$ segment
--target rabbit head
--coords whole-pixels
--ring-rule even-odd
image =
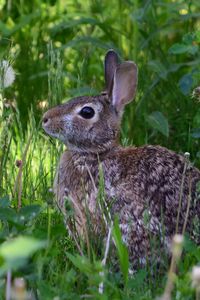
[[[119,133],[121,117],[123,112],[124,106],[134,98],[137,85],[137,67],[132,61],[126,61],[120,64],[118,56],[113,50],[109,50],[105,57],[105,71],[106,91],[98,96],[88,96],[78,97],[69,101],[66,103],[55,107],[47,111],[43,117],[43,128],[48,134],[59,139],[65,143],[69,149],[84,152],[102,152],[112,148],[117,142]]]

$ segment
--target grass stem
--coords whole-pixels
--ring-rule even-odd
[[[11,270],[9,270],[7,271],[6,284],[6,300],[11,300],[11,287],[12,289],[11,284],[11,279],[12,275]]]
[[[180,216],[182,201],[183,194],[185,181],[185,177],[189,162],[189,157],[188,153],[185,153],[185,160],[183,172],[181,182],[180,190],[179,201],[177,217],[176,224],[176,228],[175,232],[176,234],[178,233],[178,229],[179,225]]]

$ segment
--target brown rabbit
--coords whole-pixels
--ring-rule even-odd
[[[199,221],[200,211],[200,201],[198,201],[196,192],[197,184],[200,179],[200,171],[188,164],[186,158],[160,146],[122,147],[119,143],[120,124],[124,108],[135,96],[137,84],[137,66],[131,60],[120,63],[117,54],[111,49],[105,56],[105,71],[106,91],[98,96],[86,96],[75,98],[64,104],[51,109],[43,115],[43,128],[50,135],[63,141],[67,147],[60,160],[55,185],[55,190],[60,208],[65,212],[65,199],[69,197],[74,207],[76,219],[80,233],[86,219],[85,214],[86,210],[90,212],[91,221],[95,227],[97,232],[101,230],[102,222],[102,211],[97,200],[97,195],[99,180],[99,166],[101,165],[103,172],[107,205],[111,206],[110,210],[111,216],[118,215],[123,238],[128,248],[131,261],[135,264],[145,262],[150,250],[150,236],[159,236],[163,246],[168,246],[172,236],[176,231],[181,233],[184,226],[191,235],[193,235],[194,220]],[[145,215],[148,215],[148,222],[145,222]],[[177,219],[179,224],[176,229]]]

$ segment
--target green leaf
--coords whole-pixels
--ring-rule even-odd
[[[148,64],[154,72],[156,72],[159,76],[160,77],[164,79],[166,79],[167,75],[167,69],[165,67],[160,61],[156,60],[151,60]]]
[[[128,250],[122,239],[121,231],[119,225],[118,219],[116,218],[115,217],[112,233],[115,243],[117,250],[118,255],[120,264],[120,267],[124,278],[124,282],[126,286],[128,281],[129,263]]]
[[[3,35],[7,36],[11,36],[11,35],[25,27],[25,26],[30,25],[31,22],[34,21],[40,17],[41,17],[41,13],[40,10],[38,10],[33,13],[25,15],[22,15],[19,20],[19,22],[15,24],[16,25],[11,28],[10,28],[7,26],[2,22],[0,22],[0,30],[2,30]]]
[[[191,45],[195,39],[196,34],[194,32],[190,32],[186,34],[185,34],[182,39],[182,40],[184,44]]]
[[[38,240],[32,237],[18,236],[18,237],[7,241],[3,243],[0,247],[0,256],[2,256],[3,257],[5,261],[12,262],[19,259],[25,259],[32,255],[35,252],[40,249],[45,247],[46,243],[45,241]]]
[[[198,30],[197,32],[196,30],[195,37],[196,40],[199,44],[200,42],[200,30]]]
[[[22,207],[19,212],[19,219],[21,220],[28,221],[33,219],[39,214],[41,210],[41,206],[37,205],[30,205],[28,206]]]
[[[112,44],[103,42],[98,38],[87,36],[84,37],[76,38],[70,41],[66,44],[63,45],[60,49],[70,48],[80,46],[78,45],[88,44],[98,47],[102,48],[108,50],[106,49],[112,48]]]
[[[75,256],[69,253],[66,253],[66,254],[69,259],[73,264],[75,266],[82,272],[88,274],[86,273],[91,273],[91,264],[89,260],[84,256],[77,255]]]
[[[2,208],[9,207],[10,203],[9,196],[7,195],[1,198],[0,199],[0,208]]]
[[[198,138],[199,140],[200,136],[200,128],[195,128],[191,130],[191,136],[194,138]]]
[[[18,218],[18,216],[15,210],[7,207],[1,207],[0,210],[0,220],[5,221],[7,221],[16,222]]]
[[[192,78],[191,74],[185,74],[185,75],[180,78],[182,79],[180,79],[178,84],[181,91],[184,95],[188,95],[189,94],[192,87],[193,82],[193,78]]]
[[[62,33],[63,31],[64,30],[70,28],[74,28],[78,26],[79,25],[87,24],[92,25],[99,25],[100,23],[97,19],[89,18],[81,18],[77,19],[74,19],[66,20],[62,22],[57,25],[53,26],[54,27],[49,30],[54,34],[61,31]]]
[[[141,21],[144,16],[145,12],[145,9],[144,8],[140,8],[135,10],[134,11],[131,15],[131,18],[135,21]]]
[[[96,18],[85,17],[81,17],[77,19],[70,19],[68,18],[63,21],[62,21],[57,25],[53,26],[50,30],[50,32],[53,36],[54,35],[61,32],[62,33],[66,31],[64,30],[71,29],[79,29],[76,27],[82,27],[85,25],[90,25],[93,27],[95,26],[100,28],[105,34],[109,36],[115,29],[111,27],[111,25],[108,27],[105,23],[100,21]]]
[[[172,54],[179,54],[188,53],[193,55],[197,53],[199,49],[198,45],[192,45],[192,44],[190,45],[177,43],[175,44],[171,47],[170,46],[169,53]]]
[[[100,274],[98,273],[102,271],[102,263],[98,261],[94,261],[92,264],[90,261],[86,256],[74,255],[73,255],[70,253],[66,253],[66,254],[69,259],[73,264],[76,267],[82,272],[86,274],[88,276],[92,275],[93,276],[96,274]]]
[[[134,275],[129,281],[128,284],[129,287],[135,290],[141,289],[144,284],[144,280],[146,279],[147,275],[147,274],[146,270],[142,269],[141,269],[135,274]]]
[[[161,133],[165,136],[168,137],[169,135],[169,128],[168,121],[162,113],[158,111],[155,111],[147,117],[147,121],[151,127],[155,129]]]
[[[7,203],[5,198],[4,201],[5,202],[1,204],[5,206],[0,208],[0,220],[5,221],[11,222],[15,223],[19,221],[25,222],[29,221],[33,219],[40,213],[41,209],[42,208],[38,205],[32,205],[23,207],[19,212],[15,212],[17,211],[13,208],[6,207]]]
[[[1,0],[0,3],[0,10],[2,10],[6,2],[6,0]]]

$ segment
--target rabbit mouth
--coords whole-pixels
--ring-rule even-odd
[[[51,118],[48,118],[44,115],[42,122],[42,126],[44,130],[47,134],[51,136],[59,139],[63,141],[64,137],[63,133],[64,131],[61,125],[63,125],[59,123],[56,127],[55,125]]]
[[[62,129],[59,130],[51,128],[47,126],[46,127],[44,123],[43,122],[42,126],[45,132],[49,135],[62,141],[63,141],[67,138],[65,137],[64,136],[62,132]]]

